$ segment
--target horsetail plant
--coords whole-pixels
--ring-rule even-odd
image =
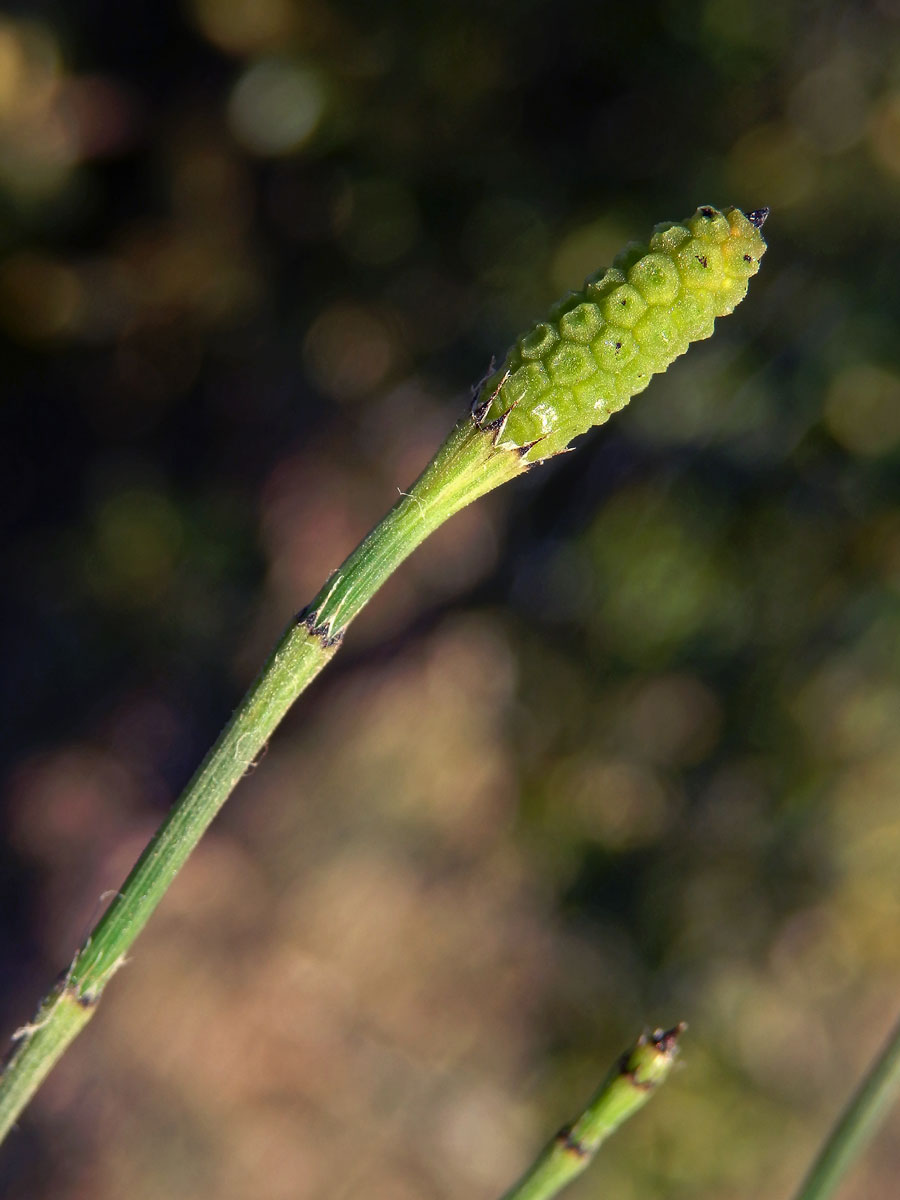
[[[601,1145],[630,1117],[642,1108],[668,1076],[677,1057],[680,1037],[686,1027],[683,1022],[669,1030],[642,1035],[632,1048],[620,1057],[581,1114],[550,1141],[516,1184],[499,1200],[553,1200],[589,1166]],[[833,1200],[847,1172],[877,1132],[881,1122],[900,1091],[900,1026],[898,1022],[818,1151],[793,1200]]]
[[[644,1033],[634,1045],[620,1057],[579,1116],[560,1130],[518,1182],[504,1194],[501,1200],[550,1200],[577,1178],[590,1164],[601,1145],[627,1120],[642,1108],[669,1075],[678,1052],[678,1040],[686,1027],[682,1023],[667,1031],[657,1030],[652,1035]]]
[[[470,412],[459,421],[418,479],[334,573],[311,603],[292,619],[228,723],[65,972],[41,1003],[33,1020],[18,1029],[0,1081],[0,1140],[4,1137],[49,1071],[93,1014],[104,989],[125,961],[125,956],[200,838],[298,696],[335,655],[350,623],[401,562],[437,527],[473,500],[567,449],[572,439],[606,420],[695,341],[712,335],[715,317],[729,314],[744,296],[766,247],[760,231],[768,212],[701,207],[686,222],[657,225],[648,244],[630,244],[615,261],[554,307],[547,318],[516,340],[504,363],[478,387]],[[578,1137],[588,1151],[636,1106],[626,1084],[613,1080],[600,1096]],[[629,1078],[661,1080],[670,1060],[674,1034],[639,1045]],[[534,1178],[564,1178],[559,1153],[550,1152]],[[525,1181],[509,1195],[517,1200],[553,1194]]]

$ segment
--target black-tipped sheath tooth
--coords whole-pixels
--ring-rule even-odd
[[[765,207],[746,213],[747,218],[757,229],[761,229],[765,222],[770,212],[769,207]]]

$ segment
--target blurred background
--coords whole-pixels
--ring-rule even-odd
[[[900,4],[683,0],[638,4],[320,0],[30,0],[0,15],[0,476],[3,492],[0,958],[2,1038],[28,1018],[191,773],[282,627],[427,461],[489,364],[550,302],[659,220],[686,216],[700,203],[770,206],[769,253],[744,305],[624,412],[568,454],[460,515],[415,555],[353,627],[337,660],[300,702],[171,891],[87,1030],[49,1080],[0,1157],[3,1196],[151,1200],[490,1200],[506,1187],[642,1028],[688,1020],[682,1068],[570,1195],[636,1200],[785,1198],[900,1009],[900,341]],[[842,1194],[849,1200],[889,1200],[900,1172],[897,1113]]]

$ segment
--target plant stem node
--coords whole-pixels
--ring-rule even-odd
[[[323,649],[330,649],[341,644],[345,629],[340,629],[334,633],[330,632],[328,624],[318,624],[318,613],[308,606],[297,614],[296,624],[304,626],[310,635],[318,641]]]

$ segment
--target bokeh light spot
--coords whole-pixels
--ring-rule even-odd
[[[900,176],[900,91],[893,91],[884,96],[872,111],[869,123],[868,138],[871,149],[878,163],[893,175]]]
[[[93,552],[86,564],[90,573],[90,582],[94,590],[107,598],[145,605],[155,605],[170,582],[184,540],[184,531],[179,513],[170,500],[160,492],[147,487],[134,485],[116,492],[103,501],[96,514]]]
[[[289,0],[191,0],[194,19],[206,38],[222,49],[233,54],[257,53],[279,46],[296,30],[298,7]]]
[[[831,435],[853,454],[874,457],[891,452],[900,442],[900,377],[895,373],[871,363],[863,363],[845,369],[837,375],[828,391],[825,404],[825,421]]]
[[[0,266],[0,322],[11,335],[22,341],[45,341],[71,331],[76,324],[83,307],[83,292],[76,273],[68,266],[36,253],[24,252],[10,258]]]
[[[239,142],[254,153],[265,156],[276,156],[288,154],[301,148],[310,138],[320,123],[326,107],[326,90],[320,73],[294,60],[273,57],[259,60],[249,66],[237,82],[229,102],[229,117],[232,131]]]
[[[400,181],[392,179],[374,179],[360,182],[346,192],[336,210],[334,222],[342,246],[351,257],[361,262],[374,265],[383,265],[398,259],[412,247],[419,232],[419,221],[415,201],[411,193]]]
[[[0,21],[0,183],[20,204],[27,205],[51,195],[62,188],[79,157],[78,129],[64,101],[65,78],[57,37],[39,22]]]
[[[657,841],[674,815],[673,810],[665,790],[653,772],[634,763],[622,760],[598,760],[578,756],[560,763],[550,777],[548,788],[560,806],[572,809],[585,836],[618,852]]]
[[[763,198],[762,202],[775,209],[791,207],[805,201],[815,189],[819,174],[816,160],[809,146],[789,124],[772,123],[754,127],[740,139],[731,152],[728,168],[731,183],[739,195]]]
[[[722,716],[717,698],[700,680],[685,675],[671,674],[650,679],[638,692],[625,713],[627,728],[636,750],[657,763],[671,765],[689,765],[703,761],[714,746],[719,734]]]
[[[832,154],[847,150],[859,141],[864,130],[868,110],[865,90],[857,61],[849,56],[844,55],[820,66],[808,73],[795,88],[789,100],[788,111],[795,129],[821,153]]]
[[[384,381],[395,361],[395,346],[389,330],[380,316],[361,307],[340,303],[325,310],[312,325],[304,341],[304,355],[311,374],[324,390],[339,398],[350,399],[366,394]]]

